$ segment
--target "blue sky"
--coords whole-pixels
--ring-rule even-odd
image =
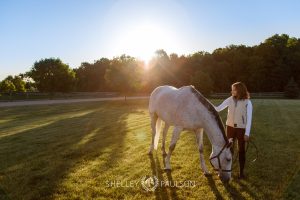
[[[210,52],[217,48],[233,44],[257,45],[266,38],[278,33],[285,33],[298,38],[300,37],[300,1],[294,0],[243,0],[203,1],[175,0],[171,1],[167,0],[154,1],[114,0],[108,1],[94,0],[29,0],[25,1],[9,0],[0,0],[0,81],[10,74],[14,75],[28,71],[32,66],[34,62],[43,58],[58,57],[73,68],[78,67],[82,61],[92,62],[103,57],[111,58],[125,53],[148,61],[156,49],[164,49],[169,53],[188,54],[198,51],[206,51]]]

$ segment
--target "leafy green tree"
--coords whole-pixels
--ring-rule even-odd
[[[21,79],[25,82],[25,86],[24,86],[26,91],[37,91],[36,84],[33,80],[29,75],[28,73],[30,73],[28,72],[26,73],[21,73],[17,76],[21,77]]]
[[[289,98],[298,98],[299,96],[299,88],[293,77],[292,77],[288,83],[285,88],[285,96]]]
[[[139,62],[134,58],[129,56],[123,55],[122,56],[114,58],[111,62],[111,63],[105,74],[105,81],[106,79],[108,85],[114,90],[120,92],[125,96],[125,101],[127,95],[132,92],[136,92],[141,86],[142,78],[142,73],[143,75],[141,63]]]
[[[197,71],[194,76],[191,77],[191,84],[195,86],[202,94],[206,95],[210,95],[213,89],[213,82],[209,75],[208,74],[201,71]]]
[[[46,58],[48,59],[43,59],[37,62],[35,62],[31,70],[28,74],[35,82],[38,90],[41,92],[67,92],[71,91],[74,87],[75,79],[75,73],[67,64],[63,63],[60,59],[56,58]]]
[[[3,90],[7,92],[24,92],[26,91],[25,87],[25,83],[21,77],[19,76],[14,76],[14,77],[10,75],[6,77],[3,81]]]
[[[0,82],[0,88],[1,92],[5,93],[9,93],[11,96],[12,92],[16,91],[16,87],[14,85],[12,81],[8,80],[4,80]]]
[[[17,92],[26,92],[25,85],[26,84],[24,80],[19,76],[13,76],[15,77],[11,80],[15,87]]]
[[[106,58],[100,58],[102,59],[98,60],[92,64],[86,62],[82,63],[80,67],[79,68],[75,70],[77,84],[76,82],[76,87],[78,91],[87,91],[91,92],[98,91],[104,91],[108,89],[107,85],[104,78],[106,70],[109,66],[110,64],[110,60]]]
[[[22,76],[21,78],[26,82],[25,87],[32,88],[31,85],[35,84],[39,91],[53,92],[58,91],[71,91],[75,86],[77,91],[105,91],[112,90],[119,91],[125,94],[132,91],[138,91],[149,92],[159,85],[172,85],[178,87],[190,84],[192,80],[196,84],[200,84],[195,73],[200,71],[206,75],[197,75],[211,80],[212,84],[212,88],[208,88],[215,92],[229,92],[231,83],[238,81],[244,81],[251,92],[273,92],[285,91],[285,86],[293,75],[295,83],[300,84],[300,39],[284,34],[275,34],[257,45],[251,47],[243,45],[230,45],[223,48],[216,49],[211,53],[200,51],[190,55],[183,55],[179,56],[174,53],[169,55],[162,49],[156,51],[153,59],[149,62],[147,71],[142,67],[135,67],[143,65],[139,61],[129,56],[123,56],[112,59],[102,58],[92,63],[83,62],[81,66],[73,71],[69,66],[54,58],[46,59],[36,62],[28,74],[34,81],[27,82]],[[13,83],[18,91],[22,91],[22,84],[19,80],[13,81],[15,78],[11,76],[7,79]],[[77,75],[74,79],[74,71]]]
[[[268,38],[255,49],[254,54],[262,58],[263,64],[263,68],[264,74],[260,84],[262,85],[261,89],[266,92],[279,91],[283,91],[285,86],[292,74],[291,66],[289,62],[290,60],[289,56],[290,52],[289,47],[291,43],[288,35],[284,34],[280,35],[276,34]]]
[[[172,80],[176,80],[176,75],[172,70],[171,65],[170,58],[166,52],[162,49],[155,51],[155,56],[153,57],[149,63],[149,67],[147,79],[148,81],[148,88],[151,90],[160,85],[174,84],[172,83],[176,82]],[[173,54],[173,58],[174,60],[174,56]]]

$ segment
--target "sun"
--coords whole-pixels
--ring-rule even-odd
[[[123,32],[118,34],[120,34],[116,44],[117,52],[124,53],[129,54],[127,55],[133,56],[145,62],[147,65],[154,55],[154,52],[159,49],[172,49],[173,44],[172,43],[172,34],[168,33],[168,31],[162,27],[158,25],[147,23],[149,24],[142,24],[128,28],[128,30]]]

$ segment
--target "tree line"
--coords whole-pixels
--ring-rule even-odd
[[[284,34],[280,35],[276,34],[257,45],[253,46],[237,45],[231,45],[224,48],[219,48],[210,53],[202,51],[187,55],[178,55],[174,53],[168,55],[164,50],[157,50],[154,56],[145,68],[144,62],[128,55],[123,55],[110,59],[106,58],[102,58],[91,63],[87,62],[83,62],[78,68],[71,69],[69,65],[65,63],[58,58],[46,58],[35,62],[30,70],[18,76],[9,76],[0,83],[0,89],[2,92],[23,91],[35,89],[41,92],[65,92],[76,91],[85,92],[108,91],[117,91],[125,94],[139,92],[149,93],[156,87],[160,85],[172,85],[176,87],[192,84],[204,94],[208,94],[212,92],[229,92],[231,84],[237,81],[241,81],[246,84],[250,92],[277,92],[284,91],[288,84],[300,85],[300,39]]]

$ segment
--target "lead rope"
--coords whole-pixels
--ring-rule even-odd
[[[257,146],[255,144],[252,140],[249,140],[249,142],[246,142],[246,149],[245,154],[247,154],[248,149],[251,142],[252,147],[253,145],[256,151],[256,155],[255,159],[252,160],[251,163],[257,162],[255,161],[257,160],[259,155]],[[237,152],[235,157],[234,158],[233,163],[235,163],[237,159],[238,155],[238,147],[237,149],[236,147],[237,151],[235,151],[233,152]],[[233,148],[235,148],[235,146],[236,146],[235,144]]]

